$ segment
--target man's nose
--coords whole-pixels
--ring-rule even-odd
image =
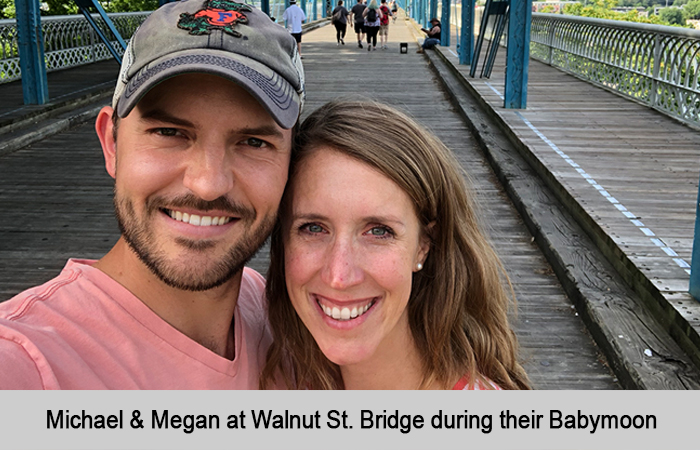
[[[187,188],[200,198],[207,201],[211,201],[226,195],[233,189],[234,181],[233,171],[231,167],[231,161],[229,161],[225,146],[221,145],[213,146],[210,145],[205,148],[200,148],[193,152],[187,166],[183,182],[186,188]]]
[[[364,278],[364,272],[361,266],[361,257],[359,250],[350,238],[343,238],[337,237],[333,242],[329,248],[324,259],[324,265],[321,275],[322,281],[334,289],[341,290],[347,289],[362,282]]]

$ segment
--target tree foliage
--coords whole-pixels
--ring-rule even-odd
[[[673,25],[685,25],[685,18],[681,9],[677,8],[672,8],[663,8],[659,11],[659,15],[662,20],[669,23]]]
[[[684,14],[687,19],[700,19],[700,0],[692,0],[687,3],[684,8]]]
[[[153,11],[159,6],[158,0],[101,0],[100,3],[107,12]],[[78,14],[79,10],[75,2],[68,0],[40,0],[41,4],[41,11],[42,15],[57,15]],[[15,9],[15,0],[0,0],[0,19],[9,18],[13,18],[16,16]],[[27,0],[31,2],[37,0]]]
[[[579,3],[565,6],[564,11],[565,14],[588,17],[613,20],[654,24],[661,25],[675,25],[665,20],[659,16],[651,14],[647,17],[640,15],[635,9],[626,13],[614,11],[611,8],[617,5],[618,0],[589,0],[586,5]]]
[[[0,0],[0,19],[14,18],[16,14],[15,13],[15,7],[14,0]]]

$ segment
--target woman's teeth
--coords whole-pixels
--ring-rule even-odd
[[[334,319],[343,321],[353,319],[364,314],[372,305],[374,303],[373,301],[363,306],[359,307],[353,307],[352,309],[345,307],[344,308],[332,307],[327,306],[320,303],[319,304],[326,315]]]
[[[170,217],[175,220],[197,226],[210,226],[223,225],[231,221],[231,217],[221,216],[223,217],[207,216],[203,216],[193,214],[183,213],[179,211],[170,210],[166,210]]]

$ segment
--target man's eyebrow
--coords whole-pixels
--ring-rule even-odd
[[[157,121],[185,127],[194,127],[193,123],[187,120],[175,116],[165,111],[158,109],[152,109],[141,114],[141,121]],[[260,136],[268,136],[283,139],[284,135],[279,128],[273,125],[264,125],[257,127],[247,127],[236,130],[237,134]]]
[[[281,139],[285,137],[278,127],[271,125],[264,125],[257,127],[248,127],[237,130],[237,133],[246,135],[261,136],[269,136]]]
[[[152,109],[152,110],[143,112],[141,115],[141,121],[154,121],[163,122],[175,125],[186,127],[192,127],[193,125],[190,121],[174,116],[170,114],[165,111],[158,109]]]

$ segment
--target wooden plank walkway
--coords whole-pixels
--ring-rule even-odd
[[[49,105],[24,105],[21,80],[0,84],[0,126],[34,115],[40,114],[48,109],[57,107],[63,104],[74,102],[82,98],[94,96],[97,91],[104,92],[114,89],[120,66],[112,59],[92,64],[88,68],[83,66],[47,73],[47,79],[49,94]]]
[[[505,49],[500,49],[491,79],[468,78],[469,66],[459,66],[455,45],[438,49],[440,53],[465,76],[467,81],[530,156],[532,164],[545,168],[555,189],[568,199],[571,212],[580,215],[593,236],[603,242],[603,250],[626,280],[655,310],[660,318],[688,339],[687,344],[700,348],[700,304],[687,294],[700,170],[700,131],[638,103],[602,89],[540,62],[530,59],[527,110],[508,110],[503,108]]]
[[[353,44],[353,36],[347,36],[346,46],[336,46],[333,27],[328,26],[304,35],[303,50],[308,92],[306,114],[332,98],[365,96],[393,104],[417,118],[432,130],[452,148],[472,178],[498,251],[502,256],[514,282],[519,302],[516,330],[520,338],[525,364],[535,386],[542,389],[614,389],[618,386],[557,280],[495,178],[466,127],[434,80],[425,58],[415,54],[415,46],[411,47],[408,54],[399,54],[398,42],[411,42],[411,35],[401,20],[390,30],[390,50],[369,52]],[[118,237],[111,204],[111,180],[104,171],[99,144],[90,123],[0,158],[0,274],[0,299],[4,300],[23,289],[49,279],[59,271],[68,257],[98,258],[107,251]],[[264,250],[250,265],[265,273],[267,263]]]

